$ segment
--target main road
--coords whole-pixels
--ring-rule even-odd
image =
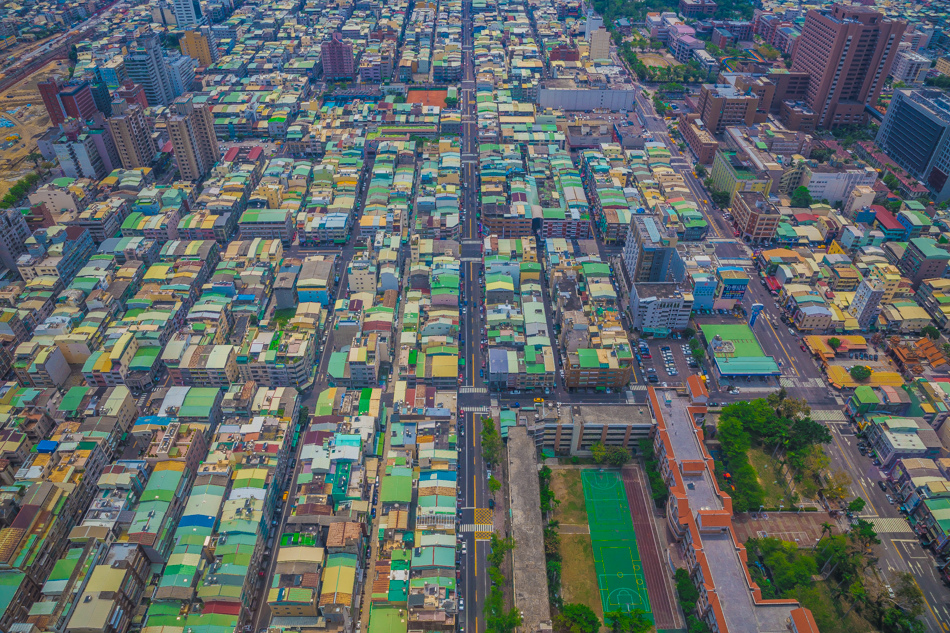
[[[473,54],[473,27],[471,1],[467,0],[463,4],[462,18],[463,70],[461,93],[462,129],[462,231],[461,248],[462,286],[460,330],[465,341],[462,353],[465,360],[458,397],[460,438],[459,490],[460,522],[462,527],[475,523],[475,509],[488,507],[486,468],[482,455],[480,436],[482,412],[487,412],[489,399],[483,378],[479,375],[484,354],[481,345],[483,296],[478,278],[482,268],[481,238],[477,220],[479,177],[475,76]],[[481,617],[488,588],[486,543],[477,541],[474,532],[461,530],[460,534],[466,547],[466,553],[461,559],[460,592],[465,606],[459,617],[462,628],[473,633],[481,633],[485,628],[485,618]]]

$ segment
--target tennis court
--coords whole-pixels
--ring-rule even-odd
[[[609,471],[583,470],[582,478],[594,559],[604,613],[611,611],[640,609],[646,612],[652,621],[653,617],[630,511],[623,484],[617,472]]]

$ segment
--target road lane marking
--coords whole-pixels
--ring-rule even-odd
[[[937,623],[941,623],[941,620],[937,616],[930,604],[930,603],[916,579],[912,574],[911,576],[914,582],[920,592],[922,597],[930,612],[934,619]],[[898,548],[894,548],[900,558],[903,563],[904,559]],[[943,625],[946,627],[946,624]]]

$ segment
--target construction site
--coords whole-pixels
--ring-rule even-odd
[[[38,83],[54,75],[67,75],[69,70],[68,62],[61,60],[51,62],[27,78],[0,94],[0,199],[6,194],[10,187],[36,167],[28,157],[37,147],[37,140],[49,127],[50,119],[39,94]]]

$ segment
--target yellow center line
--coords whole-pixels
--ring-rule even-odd
[[[853,465],[840,441],[838,440],[837,433],[833,432],[831,435],[840,453],[846,462],[849,468],[853,470],[859,470]],[[861,478],[857,478],[857,483],[863,492],[867,504],[875,514],[879,514],[871,499],[871,497]]]
[[[916,579],[912,574],[911,576],[921,595],[931,614],[938,623],[942,622],[937,616],[926,597]],[[895,550],[900,558],[902,562],[905,562],[901,553],[900,552],[898,547],[894,547]],[[943,624],[943,625],[946,630],[946,624]]]
[[[800,374],[791,356],[788,351],[785,347],[770,320],[767,317],[765,320],[768,324],[770,328],[775,336],[786,356],[790,364],[796,375],[800,375]]]

